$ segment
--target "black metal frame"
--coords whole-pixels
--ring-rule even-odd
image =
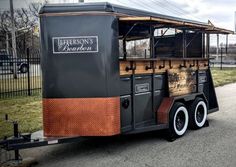
[[[154,27],[155,24],[153,22],[153,24],[148,22],[147,25],[151,26],[150,27],[150,35],[149,33],[150,39],[150,58],[154,58],[155,54],[155,47],[163,37],[170,28],[174,28],[177,29],[182,30],[183,34],[182,41],[182,57],[185,58],[187,57],[187,49],[188,47],[197,36],[200,33],[202,33],[203,37],[206,33],[207,34],[207,46],[206,47],[208,51],[208,55],[209,53],[209,43],[210,39],[209,40],[208,38],[210,38],[209,34],[207,32],[200,29],[194,30],[196,29],[192,30],[195,31],[195,34],[189,42],[187,43],[186,37],[187,33],[186,31],[191,30],[191,28],[182,27],[174,26],[167,25],[162,27]],[[136,26],[140,24],[144,24],[144,25],[146,24],[138,21],[136,22],[133,23],[133,24],[123,37],[123,51],[124,55],[123,60],[126,60],[127,58],[126,45],[126,38],[135,27]],[[155,42],[154,39],[154,31],[155,29],[159,29],[161,28],[167,28],[162,35],[161,35],[159,40]],[[205,40],[206,39],[202,38],[202,57],[204,57],[205,51],[204,52],[203,50],[205,50]],[[146,54],[144,59],[149,59],[147,58],[146,58]],[[208,57],[209,59],[209,54]]]
[[[28,140],[23,138],[25,137],[21,137],[17,138],[0,142],[0,145],[6,145],[3,148],[9,151],[14,150],[15,152],[15,160],[18,160],[19,155],[19,151],[20,149],[24,149],[36,147],[40,147],[44,146],[60,144],[66,143],[79,142],[85,141],[88,138],[80,137],[73,137],[55,138],[48,138],[40,140],[26,141]]]

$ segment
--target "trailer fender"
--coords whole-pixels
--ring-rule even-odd
[[[203,93],[195,93],[193,94],[185,95],[181,96],[171,97],[165,97],[162,101],[159,108],[158,107],[157,114],[157,118],[158,124],[169,124],[169,113],[172,107],[175,102],[181,102],[188,106],[188,102],[192,101],[197,97],[202,97],[208,106],[208,102],[206,98]]]
[[[174,98],[172,97],[165,97],[162,101],[160,107],[158,109],[157,114],[157,118],[158,124],[168,124],[169,122],[169,113],[174,103]]]

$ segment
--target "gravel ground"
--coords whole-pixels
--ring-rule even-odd
[[[164,139],[161,131],[150,133],[141,134],[129,136],[124,136],[113,138],[103,138],[85,141],[81,143],[76,143],[29,149],[22,151],[23,157],[33,156],[38,162],[37,167],[47,166],[48,167],[90,167],[94,166],[99,167],[117,167],[121,166],[140,167],[149,167],[153,166],[164,167],[189,167],[193,166],[200,167],[236,167],[236,84],[230,84],[225,86],[216,88],[216,90],[220,107],[220,111],[212,114],[208,116],[210,126],[197,131],[188,130],[185,136],[173,142],[168,142]]]

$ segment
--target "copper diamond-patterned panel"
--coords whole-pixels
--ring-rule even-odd
[[[48,137],[57,136],[108,136],[115,135],[120,133],[120,97],[108,97],[106,98],[47,98],[43,99],[43,121],[44,135]]]

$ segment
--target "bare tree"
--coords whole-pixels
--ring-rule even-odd
[[[39,11],[41,7],[43,4],[44,3],[31,3],[29,6],[29,11],[32,13],[30,14],[36,18],[40,17],[39,16]],[[43,2],[46,3],[47,3],[47,1]]]
[[[11,27],[11,21],[10,12],[8,11],[4,11],[0,12],[0,24],[1,22],[0,26],[0,30],[2,33],[10,31],[9,30],[10,25]]]
[[[33,41],[35,37],[33,35],[33,29],[38,26],[38,21],[39,15],[38,13],[43,3],[31,3],[27,8],[23,8],[17,9],[14,10],[14,21],[16,26],[17,32],[16,34],[17,38],[17,46],[18,50],[21,49],[25,50],[27,43],[28,43]],[[6,10],[7,11],[1,11],[0,14],[0,34],[1,38],[0,45],[0,49],[2,49],[6,47],[6,46],[1,45],[1,40],[2,42],[2,43],[6,43],[7,36],[11,30],[11,19],[10,12]],[[44,3],[47,3],[47,0],[45,0]]]

